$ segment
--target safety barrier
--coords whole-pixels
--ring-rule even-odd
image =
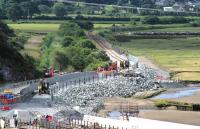
[[[95,72],[91,72],[86,74],[84,73],[79,74],[83,76],[78,76],[76,77],[72,76],[68,78],[67,78],[61,82],[57,82],[57,83],[51,85],[50,88],[51,99],[53,100],[58,99],[58,97],[54,95],[59,92],[64,92],[67,87],[70,86],[74,86],[79,85],[79,86],[81,85],[94,83],[102,80],[108,79],[115,76],[116,72],[117,71],[106,71],[99,73]]]
[[[70,73],[62,75],[57,75],[53,77],[44,79],[50,84],[51,97],[52,96],[61,89],[63,89],[62,90],[68,86],[79,85],[91,83],[101,80],[106,79],[112,76],[114,76],[115,72],[113,71],[106,71],[99,73],[98,73],[95,71],[92,71],[88,72],[82,72]],[[0,100],[1,103],[4,104],[10,104],[21,101],[25,101],[27,98],[32,97],[33,94],[37,88],[39,80],[38,78],[37,80],[33,80],[17,83],[11,85],[16,88],[22,86],[26,86],[24,85],[28,86],[24,88],[20,91],[20,98],[17,98],[8,100],[4,99]]]

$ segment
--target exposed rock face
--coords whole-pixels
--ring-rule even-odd
[[[7,67],[1,67],[0,70],[0,79],[3,80],[7,80],[8,81],[12,80],[11,72],[9,68]]]
[[[24,75],[22,73],[16,72],[15,72],[10,68],[6,66],[2,66],[4,67],[0,67],[0,81],[8,81],[6,82],[11,81],[16,81],[23,80],[24,79]]]

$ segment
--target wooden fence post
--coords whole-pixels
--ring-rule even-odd
[[[87,122],[87,129],[88,127],[88,120]]]

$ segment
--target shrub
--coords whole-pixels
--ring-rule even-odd
[[[156,24],[160,23],[160,19],[156,16],[148,16],[144,18],[143,23],[146,24]]]
[[[64,52],[59,51],[55,51],[49,56],[51,56],[50,65],[55,68],[58,69],[65,69],[69,64],[69,60],[67,56],[66,56]]]
[[[77,45],[78,46],[84,48],[96,49],[96,47],[90,40],[86,39],[82,39],[82,41],[81,39]]]
[[[63,3],[55,3],[53,7],[53,11],[56,15],[58,17],[64,17],[66,15],[66,11],[65,6]]]
[[[197,21],[191,22],[189,25],[193,27],[200,27],[200,21],[199,20]]]
[[[65,36],[61,43],[63,47],[67,47],[74,43],[74,39],[70,36]]]
[[[72,60],[72,64],[76,70],[81,71],[83,71],[86,65],[86,63],[84,59],[84,56],[79,55],[75,55],[74,58],[73,56],[71,62]]]
[[[76,21],[76,22],[80,27],[80,28],[84,29],[89,30],[93,29],[93,23],[88,21]]]

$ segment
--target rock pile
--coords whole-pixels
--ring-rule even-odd
[[[149,80],[156,80],[154,79],[158,76],[161,76],[166,79],[169,79],[170,77],[169,73],[165,71],[162,70],[149,68],[145,65],[139,65],[139,69],[138,67],[135,71],[134,69],[134,73],[138,73],[143,76],[145,77]]]
[[[166,72],[165,74],[165,72],[149,68],[144,65],[140,65],[137,69],[130,71],[129,70],[127,74],[125,74],[129,76],[124,76],[120,75],[112,78],[108,80],[100,81],[95,83],[82,85],[80,86],[71,86],[64,89],[66,90],[61,90],[57,95],[56,99],[58,103],[54,104],[60,107],[63,107],[64,110],[75,110],[82,114],[84,114],[95,115],[95,114],[98,110],[103,108],[104,98],[111,97],[129,97],[133,96],[136,92],[147,91],[160,87],[155,82],[155,77],[161,75],[167,78],[170,75]]]
[[[61,98],[64,105],[69,108],[70,107],[72,108],[77,106],[79,107],[78,111],[84,114],[92,114],[102,108],[103,104],[103,99],[107,97],[128,97],[133,96],[136,92],[149,90],[154,88],[155,86],[154,81],[150,80],[142,75],[141,76],[133,77],[129,77],[117,76],[111,79],[98,82],[91,84],[89,84],[78,86],[69,87],[67,88],[59,94],[57,96],[59,100],[60,103]]]

